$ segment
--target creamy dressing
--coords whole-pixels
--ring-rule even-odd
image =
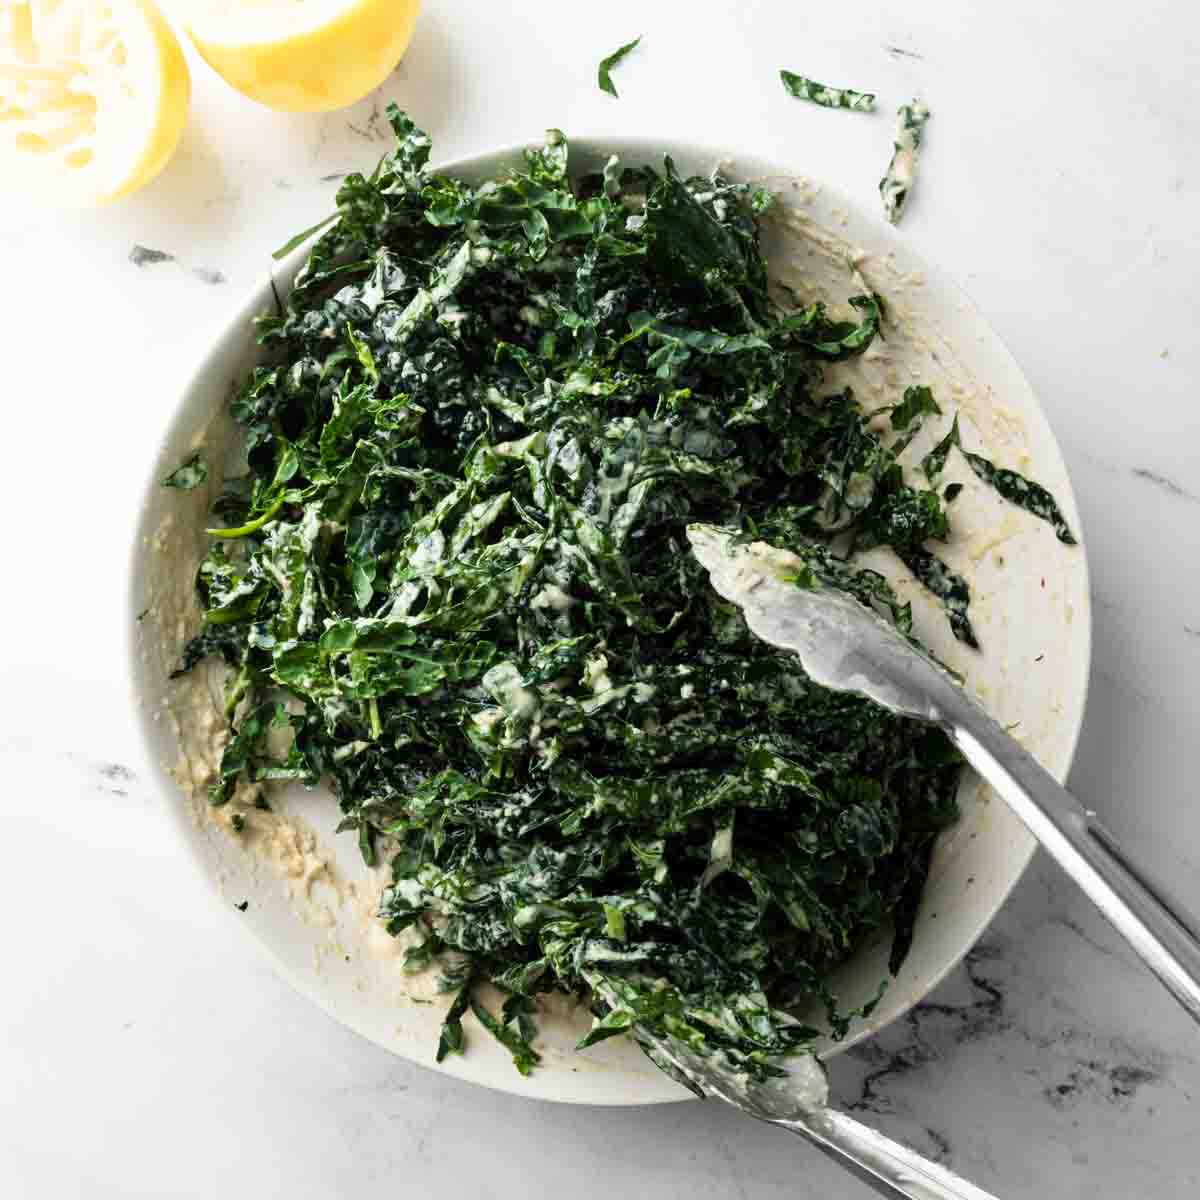
[[[966,551],[972,562],[978,562],[990,551],[1002,545],[1023,531],[1024,523],[1011,513],[1006,513],[997,526],[983,530],[968,541]]]
[[[613,684],[608,672],[608,657],[601,652],[585,660],[582,683],[596,694],[612,690]]]

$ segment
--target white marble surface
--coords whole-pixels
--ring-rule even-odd
[[[1200,175],[1200,19],[1184,0],[1128,6],[977,5],[927,1],[808,6],[754,2],[479,5],[467,0],[429,0],[408,58],[378,96],[343,114],[290,117],[255,108],[194,64],[194,114],[179,155],[156,183],[117,209],[63,218],[6,213],[0,228],[5,375],[0,680],[0,757],[7,818],[0,881],[6,955],[0,1007],[0,1197],[336,1196],[380,1184],[406,1195],[744,1197],[866,1197],[867,1191],[798,1142],[709,1104],[614,1112],[547,1106],[478,1090],[395,1058],[347,1033],[282,984],[185,870],[134,735],[119,652],[127,545],[146,456],[169,408],[187,349],[264,267],[266,253],[328,210],[336,174],[370,166],[384,145],[378,106],[394,98],[431,132],[441,159],[538,134],[543,127],[700,137],[785,158],[869,202],[889,146],[891,118],[826,112],[786,98],[775,77],[780,66],[879,92],[886,109],[918,92],[934,109],[920,181],[904,229],[919,250],[958,276],[1017,355],[1049,412],[1077,485],[1093,569],[1096,631],[1092,695],[1072,786],[1200,909],[1200,827],[1193,755],[1200,738],[1200,405],[1194,286],[1200,252],[1195,223]],[[1040,858],[966,964],[908,1019],[832,1067],[840,1101],[1004,1197],[1192,1198],[1200,1185],[1195,1098],[1200,1088],[1200,1037],[1051,864]],[[620,67],[618,103],[595,89],[597,58],[641,31],[644,47]],[[135,244],[175,256],[140,268],[129,257]]]

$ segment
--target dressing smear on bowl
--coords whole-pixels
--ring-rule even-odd
[[[789,549],[809,575],[850,591],[958,667],[989,634],[968,549],[998,514],[1052,532],[1045,506],[1020,513],[1016,474],[961,446],[988,446],[990,402],[955,364],[954,350],[913,317],[921,282],[857,252],[806,216],[804,189],[618,163],[575,179],[563,136],[553,131],[520,171],[478,186],[427,171],[428,138],[393,111],[397,147],[370,180],[350,176],[339,193],[340,220],[317,241],[282,311],[259,324],[267,360],[248,377],[196,449],[210,468],[160,535],[170,570],[152,609],[164,670],[178,669],[167,710],[186,752],[177,774],[198,814],[282,880],[307,919],[348,937],[339,911],[358,906],[362,943],[387,952],[410,997],[448,1004],[437,1057],[463,1051],[468,1012],[509,1051],[523,1074],[537,1065],[540,1014],[555,994],[591,1012],[585,1047],[641,1025],[761,1077],[869,1004],[846,1004],[828,977],[863,940],[894,925],[893,968],[903,959],[934,842],[956,819],[960,763],[942,735],[809,683],[796,661],[756,641],[690,555],[683,529],[699,520]],[[276,802],[279,787],[331,785],[357,868]]]

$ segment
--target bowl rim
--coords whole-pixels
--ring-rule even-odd
[[[132,523],[126,578],[128,616],[121,630],[132,707],[145,760],[152,766],[155,788],[177,802],[177,787],[157,761],[149,715],[139,701],[137,624],[135,618],[143,606],[139,572],[146,511],[159,488],[162,447],[226,341],[250,325],[280,281],[288,288],[312,246],[311,238],[268,266],[267,278],[248,286],[227,313],[185,344],[182,361],[171,383],[173,402],[160,430]],[[904,256],[954,298],[963,313],[989,334],[997,354],[1024,385],[1048,431],[1051,448],[1062,464],[1062,482],[1055,486],[1073,520],[1081,585],[1073,619],[1081,625],[1081,649],[1066,665],[1079,699],[1063,741],[1062,762],[1050,772],[1064,784],[1075,760],[1086,715],[1092,664],[1093,634],[1090,558],[1076,495],[1057,436],[1037,394],[1010,349],[952,273],[931,265],[922,253],[906,246]],[[599,1099],[530,1086],[530,1080],[481,1078],[468,1068],[465,1059],[451,1059],[436,1066],[407,1052],[405,1048],[380,1042],[338,1011],[314,985],[286,963],[270,942],[227,913],[226,917],[288,983],[344,1027],[421,1067],[525,1099],[615,1107],[671,1103],[695,1098],[675,1083],[651,1094]],[[706,141],[676,136],[602,131],[570,136],[571,154],[601,161],[618,146],[621,158],[651,162],[668,153],[685,160],[735,165],[738,176],[808,179],[796,168],[765,153],[741,153]],[[961,962],[996,917],[1023,876],[1039,845],[1025,830],[1024,845],[1010,854],[1010,879],[994,890],[992,903],[971,923],[969,936],[883,1024],[859,1023],[845,1039],[821,1051],[823,1058],[833,1057],[887,1027],[919,1005]],[[492,171],[542,145],[541,139],[528,139],[462,154],[429,167],[432,173],[473,173]],[[819,191],[872,230],[895,236],[881,218],[836,186],[820,180]],[[180,833],[194,877],[212,894],[212,880],[193,844]],[[571,1077],[551,1065],[539,1072]]]

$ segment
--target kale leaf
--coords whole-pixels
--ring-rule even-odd
[[[190,490],[195,488],[206,481],[208,477],[208,467],[197,452],[162,480],[162,486],[182,490]]]
[[[920,419],[927,415],[941,415],[941,410],[935,400],[931,389],[927,386],[919,385],[906,388],[902,401],[891,410],[890,421],[893,428],[902,431],[909,431],[915,427],[919,428]]]
[[[868,113],[874,109],[875,95],[848,89],[828,87],[809,78],[786,70],[781,70],[780,75],[783,85],[791,96],[809,101],[825,107],[846,109]]]
[[[1051,493],[1045,488],[1015,471],[998,467],[988,459],[963,448],[957,415],[946,434],[922,461],[921,467],[930,482],[935,484],[943,469],[951,449],[958,448],[976,476],[1005,499],[1051,525],[1060,541],[1069,545],[1076,545],[1076,540]],[[949,502],[957,493],[958,485],[950,485],[944,498]]]
[[[980,455],[964,451],[964,456],[978,478],[990,486],[1005,499],[1047,522],[1052,526],[1058,539],[1065,544],[1071,545],[1076,544],[1076,540],[1052,495],[1044,488],[1035,482],[1012,470],[998,467],[989,460]]]
[[[628,54],[638,46],[641,40],[641,36],[623,45],[611,54],[602,59],[598,67],[598,87],[617,99],[618,93],[611,77],[611,69],[621,62]]]
[[[898,110],[892,157],[884,177],[880,180],[879,187],[886,218],[892,224],[898,223],[914,182],[925,125],[931,116],[928,107],[920,101],[915,99],[909,104],[904,105]]]

